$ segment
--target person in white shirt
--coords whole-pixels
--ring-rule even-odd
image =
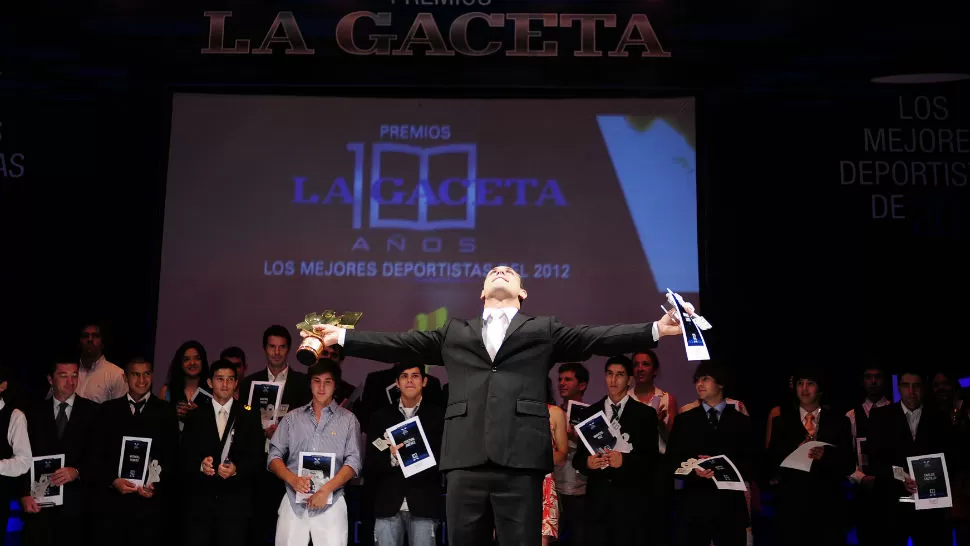
[[[29,472],[32,461],[32,454],[28,435],[26,418],[21,410],[16,408],[7,401],[8,382],[5,376],[0,378],[0,430],[7,430],[6,437],[0,437],[0,544],[3,544],[6,536],[7,522],[10,510],[10,501],[19,497],[19,481],[14,479]]]
[[[83,327],[80,333],[79,344],[80,353],[79,366],[79,372],[77,394],[94,402],[99,403],[124,396],[127,392],[128,387],[124,377],[124,372],[121,368],[110,362],[103,355],[103,339],[101,327],[95,324],[88,324]]]

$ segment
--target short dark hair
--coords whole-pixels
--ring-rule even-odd
[[[576,362],[568,362],[560,364],[558,371],[559,375],[566,372],[572,372],[579,383],[584,383],[589,384],[589,371],[582,363]]]
[[[339,363],[331,359],[321,359],[308,368],[307,377],[311,380],[315,377],[320,375],[327,374],[331,375],[335,383],[340,383],[342,379],[342,372]]]
[[[820,367],[813,364],[804,364],[797,366],[791,377],[791,380],[793,387],[797,387],[798,381],[803,379],[815,382],[818,385],[819,391],[824,391],[826,384],[824,370]]]
[[[243,350],[236,346],[232,346],[225,349],[221,352],[219,357],[220,359],[237,358],[241,360],[244,365],[246,364],[246,356]]]
[[[262,346],[265,350],[266,345],[267,347],[269,336],[275,336],[285,338],[288,347],[293,345],[291,335],[285,327],[281,325],[272,325],[265,330],[263,334],[263,339]]]
[[[926,383],[924,373],[920,370],[912,366],[905,366],[901,367],[897,375],[897,384],[899,384],[902,380],[903,375],[914,375],[919,378],[921,383]]]
[[[655,370],[659,370],[661,365],[660,360],[656,353],[651,349],[642,349],[644,350],[639,350],[632,353],[630,357],[632,361],[638,354],[644,354],[649,357],[653,367]]]
[[[724,366],[715,361],[708,360],[700,363],[697,367],[693,376],[693,381],[696,383],[700,377],[708,376],[714,379],[715,383],[721,386],[725,393],[728,389],[728,373]]]
[[[52,378],[55,372],[56,372],[57,366],[62,364],[69,365],[75,365],[78,369],[80,364],[76,361],[64,360],[56,360],[51,363],[48,369],[48,376]]]
[[[210,366],[209,375],[210,378],[215,376],[215,372],[219,370],[224,369],[231,370],[234,378],[238,379],[237,374],[237,369],[235,364],[228,360],[224,359],[218,359]]]
[[[619,365],[623,366],[628,376],[633,376],[633,364],[629,357],[622,355],[615,355],[608,358],[604,367],[604,373],[608,370],[611,365]]]
[[[154,372],[154,367],[153,362],[141,356],[130,359],[126,364],[124,370],[127,374],[129,368],[134,365],[139,364],[145,364],[149,365],[150,370]]]
[[[396,363],[393,368],[395,376],[395,382],[405,371],[417,368],[419,371],[422,378],[424,378],[427,376],[426,371],[424,366],[419,364],[399,363]]]

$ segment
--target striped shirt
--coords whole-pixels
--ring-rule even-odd
[[[288,469],[295,474],[299,473],[299,452],[322,452],[335,454],[335,474],[344,466],[349,466],[359,477],[362,467],[362,460],[360,452],[360,426],[356,417],[348,410],[331,401],[321,412],[319,423],[314,414],[312,402],[287,413],[281,421],[270,442],[267,465],[277,458],[285,462]],[[287,495],[294,513],[301,518],[305,513],[306,505],[297,503],[295,491],[287,486]],[[343,496],[343,487],[334,492],[334,503]]]

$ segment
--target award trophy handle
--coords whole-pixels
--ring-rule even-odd
[[[326,346],[322,338],[312,328],[317,325],[335,325],[347,329],[353,329],[362,316],[363,312],[346,312],[339,315],[331,310],[327,310],[320,314],[314,313],[307,314],[303,322],[297,324],[297,329],[309,333],[304,338],[296,353],[297,360],[302,364],[309,367],[317,362]]]

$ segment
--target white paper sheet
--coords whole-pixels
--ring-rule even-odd
[[[810,472],[813,461],[809,456],[809,451],[816,447],[834,445],[829,443],[816,441],[810,441],[802,444],[784,459],[780,466],[806,472]]]

